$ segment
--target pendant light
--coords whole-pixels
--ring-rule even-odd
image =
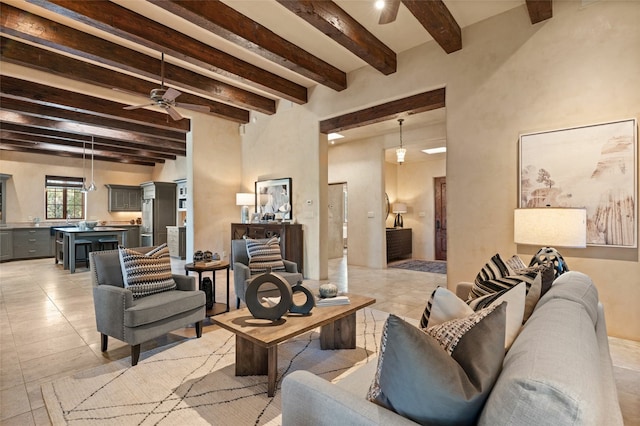
[[[88,191],[94,191],[97,189],[95,184],[94,177],[94,136],[92,136],[91,149],[91,183],[89,187],[88,186]]]
[[[83,141],[83,163],[82,161],[83,167],[83,178],[81,192],[84,193],[88,192],[88,188],[86,186],[85,167],[86,148],[86,144],[84,140]]]
[[[396,149],[397,162],[398,162],[401,166],[404,161],[406,152],[406,149],[403,148],[402,133],[402,126],[404,119],[398,119],[398,121],[400,129],[400,147]]]

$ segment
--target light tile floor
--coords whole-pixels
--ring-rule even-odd
[[[65,271],[51,259],[0,263],[0,425],[50,425],[40,390],[40,384],[128,356],[131,348],[116,340],[110,338],[108,352],[104,354],[100,351],[100,338],[96,331],[89,270],[81,267],[74,275]],[[446,277],[442,275],[389,268],[381,270],[346,265],[345,259],[333,259],[329,265],[329,281],[336,283],[341,289],[377,298],[374,308],[418,319],[431,292],[438,285],[446,285]],[[610,343],[621,405],[627,425],[640,425],[640,342],[610,338]],[[194,336],[194,328],[181,329],[143,345],[141,359],[147,349]],[[225,295],[224,271],[217,274],[217,294],[221,300]],[[174,260],[171,265],[175,273],[183,273],[184,262]],[[231,276],[231,305],[234,310],[235,298]],[[317,288],[320,282],[306,281],[309,288]],[[205,323],[204,333],[216,328],[210,323]]]

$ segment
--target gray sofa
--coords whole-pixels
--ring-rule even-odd
[[[173,278],[177,285],[177,289],[154,294],[140,298],[134,299],[131,291],[124,288],[124,285],[118,250],[90,252],[90,263],[97,330],[101,333],[101,351],[106,352],[108,343],[108,335],[131,345],[131,365],[136,366],[140,355],[140,344],[177,329],[195,323],[197,338],[201,337],[203,321],[205,317],[206,302],[204,292],[197,290],[194,277],[173,274]],[[131,249],[143,253],[149,252],[153,247]]]
[[[603,308],[599,302],[597,290],[588,276],[578,272],[567,272],[555,280],[551,288],[538,302],[532,314],[504,358],[502,370],[480,415],[478,425],[623,425],[613,373]],[[365,396],[374,376],[377,362],[373,361],[362,366],[334,385],[306,371],[297,371],[285,377],[282,387],[282,413],[283,425],[410,425],[415,423],[393,412],[366,400]],[[468,294],[470,285],[465,283],[458,286],[457,292],[459,296]]]
[[[237,300],[237,304],[236,308],[240,308],[240,301],[245,302],[245,296],[246,290],[249,284],[257,275],[252,276],[249,267],[249,259],[247,251],[246,242],[244,239],[236,239],[232,241],[232,261],[234,273],[234,287]],[[276,271],[282,277],[292,286],[303,280],[302,274],[298,272],[297,263],[283,259],[285,271]],[[261,286],[258,294],[259,298],[264,297],[279,296],[280,292],[274,284],[266,283]]]

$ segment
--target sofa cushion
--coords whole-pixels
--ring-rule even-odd
[[[505,341],[505,350],[509,348],[517,336],[522,325],[525,306],[525,300],[526,286],[524,282],[515,286],[497,293],[491,294],[465,302],[458,298],[456,294],[445,288],[439,287],[434,291],[426,307],[420,322],[420,328],[432,327],[454,319],[467,317],[474,312],[507,301],[506,316]]]
[[[553,283],[551,290],[544,295],[538,303],[538,306],[542,306],[550,300],[560,298],[573,301],[582,305],[595,325],[598,317],[598,304],[599,298],[597,289],[593,284],[591,278],[583,273],[576,271],[568,271],[558,277]]]
[[[169,249],[165,243],[144,254],[130,249],[119,247],[119,253],[122,275],[125,288],[129,289],[133,294],[134,299],[165,291],[176,289],[176,284],[172,276]]]
[[[247,252],[249,259],[249,263],[248,265],[252,275],[266,272],[269,268],[273,271],[284,271],[285,267],[282,258],[279,242],[277,237],[273,237],[266,240],[258,240],[247,238],[246,243]]]
[[[133,305],[125,310],[124,316],[124,325],[127,327],[136,327],[157,322],[204,306],[206,302],[205,294],[201,291],[180,291],[176,290],[153,294],[142,298],[134,299]]]
[[[375,379],[369,390],[368,399],[418,423],[425,424],[475,424],[488,394],[500,370],[504,353],[504,334],[506,310],[505,303],[474,314],[475,318],[470,323],[457,320],[434,327],[431,333],[442,337],[443,346],[435,338],[392,314],[386,321],[381,342],[381,347]],[[455,330],[467,330],[462,335]],[[451,356],[443,347],[447,347]]]
[[[603,372],[599,359],[599,347],[595,330],[588,313],[581,303],[560,298],[552,298],[537,308],[523,327],[520,334],[505,357],[503,367],[484,409],[479,424],[483,425],[510,424],[550,424],[551,418],[554,425],[599,425],[608,424],[598,417],[607,411],[601,380]]]

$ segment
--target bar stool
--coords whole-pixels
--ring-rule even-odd
[[[99,250],[103,251],[104,250],[114,250],[118,248],[119,243],[118,239],[112,238],[101,238],[98,240],[99,244]]]
[[[89,266],[89,253],[91,252],[92,244],[92,240],[80,239],[75,240],[75,245],[74,252],[76,256],[76,262],[84,262],[87,267]],[[78,257],[78,249],[79,247],[83,249],[84,253],[84,257]]]

